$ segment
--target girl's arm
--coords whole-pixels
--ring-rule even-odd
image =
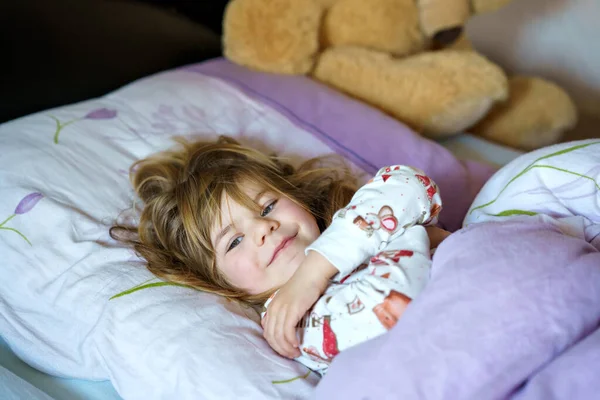
[[[269,306],[268,311],[262,320],[264,336],[274,350],[280,354],[292,358],[300,356],[295,329],[296,324],[321,295],[332,277],[339,281],[362,263],[381,252],[391,243],[395,245],[401,241],[402,248],[426,248],[423,252],[429,250],[429,241],[423,227],[414,226],[435,224],[436,217],[442,207],[436,184],[421,171],[405,166],[392,166],[381,169],[370,182],[357,191],[349,205],[336,213],[332,223],[314,243],[306,249],[307,257],[289,281],[279,290]],[[409,229],[413,227],[421,229]]]
[[[401,240],[406,243],[404,247],[410,247],[412,242],[420,248],[424,243],[429,250],[429,240],[427,235],[413,235],[408,233],[414,225],[434,225],[442,206],[441,200],[437,186],[423,171],[407,166],[396,165],[380,169],[374,178],[356,192],[349,205],[336,213],[331,224],[315,242],[307,248],[306,252],[314,251],[319,253],[331,263],[338,271],[334,279],[339,281],[352,272],[357,266],[386,249],[389,243]]]

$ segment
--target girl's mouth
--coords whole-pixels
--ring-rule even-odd
[[[275,250],[271,259],[268,264],[268,266],[272,264],[272,263],[284,249],[286,249],[293,242],[297,235],[296,233],[296,235],[286,238],[279,244]]]

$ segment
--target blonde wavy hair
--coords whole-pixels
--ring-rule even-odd
[[[181,138],[176,139],[182,148],[161,152],[136,162],[130,169],[131,182],[142,203],[137,225],[116,225],[111,228],[111,236],[132,246],[138,255],[144,258],[149,271],[167,281],[187,285],[202,291],[216,294],[252,305],[259,305],[267,299],[268,293],[252,296],[230,284],[217,267],[215,253],[211,239],[211,228],[221,222],[221,199],[227,195],[240,204],[258,211],[260,207],[242,191],[242,183],[249,183],[289,198],[315,216],[321,232],[328,226],[335,212],[349,203],[358,186],[358,180],[340,156],[332,155],[312,159],[305,162],[296,169],[275,156],[268,156],[254,149],[241,145],[232,138],[221,136],[218,140],[210,142],[200,141],[190,142]]]

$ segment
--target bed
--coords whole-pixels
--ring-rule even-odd
[[[425,170],[439,183],[448,210],[440,221],[448,230],[458,230],[477,192],[497,168],[512,161],[522,153],[464,134],[436,143],[422,138],[405,126],[382,113],[304,77],[277,76],[250,71],[218,58],[144,78],[101,98],[46,111],[0,125],[0,145],[7,151],[0,156],[0,206],[8,218],[0,226],[0,248],[6,268],[2,270],[0,293],[0,382],[1,398],[49,398],[62,399],[175,398],[307,398],[313,395],[319,378],[298,364],[275,356],[261,338],[255,314],[245,308],[186,288],[173,286],[152,277],[132,253],[106,235],[113,218],[136,218],[127,212],[133,199],[127,183],[127,168],[134,160],[171,144],[171,135],[211,137],[226,132],[243,141],[283,155],[294,163],[306,157],[332,152],[343,155],[357,170],[372,173],[387,163],[409,163]],[[572,330],[580,337],[593,325],[595,313]],[[332,384],[323,385],[322,393],[331,396]],[[330,383],[338,379],[334,364]]]

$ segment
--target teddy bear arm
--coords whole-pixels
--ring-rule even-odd
[[[315,78],[383,110],[409,125],[416,130],[432,138],[440,138],[460,132],[474,124],[485,115],[495,102],[506,99],[507,94],[507,78],[500,68],[475,52],[463,51],[445,51],[424,53],[400,59],[394,58],[386,54],[359,48],[329,48],[321,56],[313,73]]]
[[[526,150],[532,150],[558,142],[566,131],[574,126],[577,121],[577,110],[571,98],[562,88],[551,82],[536,77],[514,76],[509,79],[509,96],[506,102],[499,103],[493,107],[489,114],[472,129],[473,133],[502,144]]]

